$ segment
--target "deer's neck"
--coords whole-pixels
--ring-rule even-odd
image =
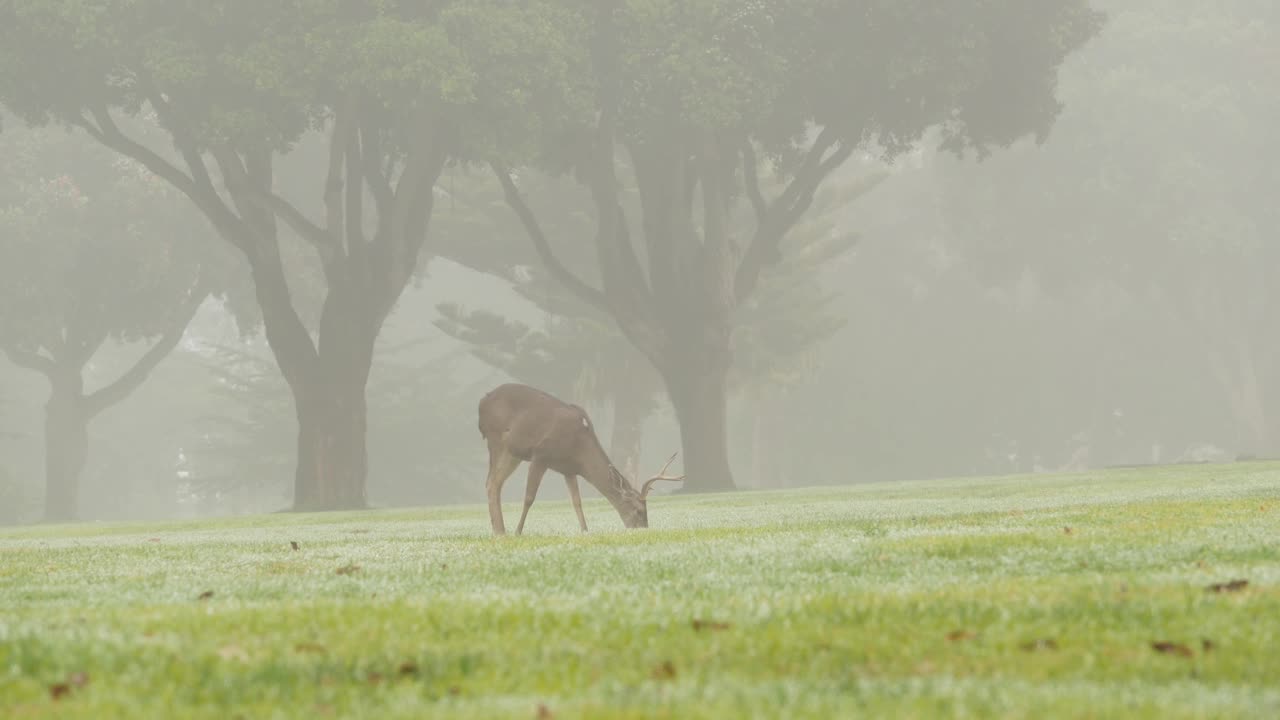
[[[632,527],[637,526],[639,514],[643,507],[643,501],[627,479],[612,464],[603,450],[597,447],[597,452],[592,453],[583,467],[583,477],[596,488],[615,509],[619,514],[625,526]]]

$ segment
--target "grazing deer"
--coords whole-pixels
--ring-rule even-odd
[[[486,485],[491,523],[495,535],[506,534],[500,499],[502,486],[522,461],[530,462],[523,509],[515,534],[521,534],[530,508],[546,470],[553,470],[563,475],[582,531],[587,530],[576,477],[583,476],[613,505],[627,528],[648,528],[646,495],[658,480],[681,481],[685,476],[669,477],[665,473],[675,455],[670,458],[659,473],[650,479],[637,491],[630,481],[616,469],[601,446],[587,413],[579,406],[566,403],[540,390],[521,384],[504,384],[487,393],[478,404],[479,429],[488,444],[489,467]]]

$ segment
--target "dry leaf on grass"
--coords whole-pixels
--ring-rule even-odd
[[[670,680],[675,678],[677,674],[674,664],[669,660],[664,660],[661,664],[655,667],[651,673],[653,678],[659,680]]]
[[[1184,644],[1165,641],[1157,641],[1151,643],[1151,647],[1156,651],[1163,654],[1172,654],[1184,657],[1193,657],[1193,651]]]
[[[64,682],[50,684],[49,691],[51,699],[57,701],[70,694],[73,688],[84,688],[89,682],[89,675],[85,672],[81,671],[70,674]]]
[[[1246,588],[1250,582],[1246,579],[1234,579],[1224,583],[1215,583],[1206,587],[1207,591],[1216,593],[1231,592],[1237,592]]]

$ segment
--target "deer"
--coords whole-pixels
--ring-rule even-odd
[[[489,463],[486,487],[491,524],[495,536],[506,535],[501,503],[502,486],[522,462],[529,462],[523,509],[515,533],[520,536],[545,472],[552,470],[564,476],[582,533],[588,530],[582,508],[577,479],[581,475],[615,508],[627,529],[648,528],[647,497],[653,485],[660,481],[682,482],[684,475],[670,477],[665,473],[677,454],[672,454],[661,470],[638,489],[615,467],[602,447],[587,413],[581,406],[564,402],[548,393],[525,384],[507,383],[494,388],[481,399],[478,406],[479,430],[488,447]]]

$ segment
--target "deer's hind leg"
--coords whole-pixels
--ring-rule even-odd
[[[516,532],[517,536],[522,533],[528,512],[534,501],[547,467],[536,459],[530,462],[523,508]]]
[[[494,535],[506,535],[505,527],[501,504],[501,490],[506,481],[522,461],[510,454],[501,443],[490,440],[489,445],[490,461],[488,475],[486,481],[486,491],[492,528]]]

